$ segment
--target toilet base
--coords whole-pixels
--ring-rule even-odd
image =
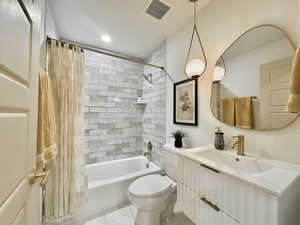
[[[177,200],[177,191],[175,190],[170,197],[168,201],[168,203],[164,209],[156,210],[150,210],[138,209],[137,211],[136,222],[135,220],[136,225],[157,225],[164,224],[173,216],[175,204]]]
[[[174,210],[177,199],[177,191],[175,190],[170,197],[168,201],[168,203],[165,209],[162,210],[160,214],[160,223],[162,224],[166,224],[169,219],[174,215]]]
[[[160,210],[152,210],[154,211],[139,209],[137,211],[136,219],[135,223],[137,224],[135,225],[160,225]]]

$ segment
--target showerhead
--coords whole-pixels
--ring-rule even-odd
[[[148,83],[153,84],[153,80],[152,79],[153,75],[151,73],[147,75],[143,73],[142,74],[144,78]]]

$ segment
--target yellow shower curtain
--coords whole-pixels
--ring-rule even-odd
[[[54,160],[57,154],[56,129],[56,122],[55,117],[53,97],[51,85],[49,78],[46,74],[42,69],[39,76],[39,86],[38,121],[38,127],[37,150],[37,167],[41,172],[45,167],[48,161]]]
[[[45,222],[54,221],[61,221],[72,217],[76,215],[81,205],[86,201],[87,185],[87,180],[85,170],[85,152],[83,138],[84,134],[83,125],[83,115],[82,111],[83,95],[84,61],[84,55],[79,47],[72,47],[72,50],[67,44],[62,46],[61,42],[52,41],[49,50],[49,76],[53,89],[54,102],[55,106],[57,133],[57,141],[58,153],[55,167],[49,176],[48,181],[45,187],[45,207],[44,216]]]

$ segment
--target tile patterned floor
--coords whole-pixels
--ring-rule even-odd
[[[67,222],[59,224],[48,224],[51,225],[135,225],[135,218],[137,210],[135,206],[134,205],[131,205],[124,207],[96,218],[86,221],[77,221]],[[161,225],[194,225],[188,218],[181,213],[175,213],[171,220],[166,223]]]

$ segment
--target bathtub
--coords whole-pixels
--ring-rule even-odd
[[[141,156],[136,157],[125,159],[87,165],[88,189],[88,201],[83,207],[81,212],[82,216],[86,217],[90,217],[106,213],[120,206],[125,205],[128,201],[127,196],[127,192],[130,184],[137,178],[148,174],[159,173],[161,172],[161,168],[160,168],[153,163],[149,163],[149,168],[145,168],[148,161],[145,157]]]

